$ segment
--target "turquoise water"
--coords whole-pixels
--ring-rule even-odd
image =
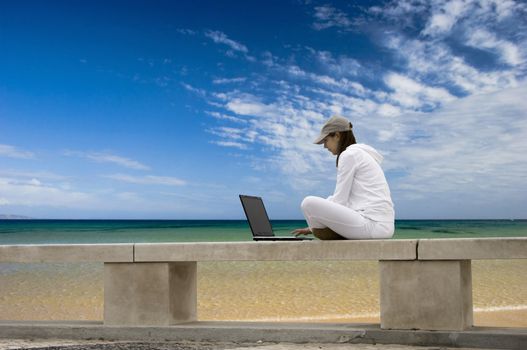
[[[248,241],[252,239],[249,227],[245,220],[0,220],[0,244],[41,244],[64,243],[115,243],[138,242],[192,242],[215,241]],[[419,238],[497,237],[527,237],[527,220],[397,220],[394,239]],[[306,222],[302,220],[277,220],[271,222],[276,235],[288,235],[291,230],[306,226]]]

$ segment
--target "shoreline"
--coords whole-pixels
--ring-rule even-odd
[[[527,328],[527,309],[523,309],[519,310],[512,310],[474,311],[474,326],[481,327],[514,328]],[[294,318],[295,317],[273,318],[274,319],[267,318],[253,319],[237,320],[234,322],[280,322],[317,323],[353,323],[380,324],[380,317],[370,316],[362,316],[364,317],[322,318],[311,317],[313,318],[304,317]],[[217,321],[215,320],[202,320],[205,321]]]
[[[514,328],[527,328],[527,309],[519,310],[474,311],[474,326],[479,327]],[[329,317],[325,318],[307,317],[287,317],[265,318],[243,319],[234,319],[230,320],[222,319],[199,319],[200,322],[215,322],[219,321],[224,322],[252,322],[256,323],[263,322],[290,323],[292,322],[297,323],[340,323],[344,324],[348,323],[353,324],[380,324],[380,316],[363,316],[361,317]],[[19,322],[44,321],[63,321],[67,322],[72,321],[81,321],[79,320],[59,320],[31,319],[0,319],[0,321],[15,321]],[[99,322],[103,320],[93,320]]]

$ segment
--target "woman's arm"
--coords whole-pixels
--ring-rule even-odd
[[[335,203],[343,205],[347,205],[356,171],[358,167],[359,160],[359,152],[347,151],[340,154],[339,163],[337,174],[337,180],[335,190],[333,195],[328,197],[327,199]]]

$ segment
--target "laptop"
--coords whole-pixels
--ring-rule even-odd
[[[289,241],[312,240],[312,238],[308,237],[282,236],[275,236],[261,197],[243,195],[239,195],[243,208],[251,229],[253,236],[253,240],[258,241]]]

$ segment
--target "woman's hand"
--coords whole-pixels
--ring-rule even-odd
[[[297,229],[293,231],[291,231],[292,234],[296,236],[303,235],[313,234],[312,233],[308,226],[307,228]]]

